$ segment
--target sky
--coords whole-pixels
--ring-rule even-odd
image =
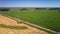
[[[60,0],[0,0],[0,7],[60,7]]]

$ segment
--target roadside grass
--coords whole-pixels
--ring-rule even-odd
[[[8,25],[0,24],[0,28],[6,28],[13,29],[20,30],[27,29],[27,27],[23,26],[12,26]]]

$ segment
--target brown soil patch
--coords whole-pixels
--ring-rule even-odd
[[[19,24],[14,20],[11,19],[7,17],[3,16],[0,15],[0,24],[8,25],[15,26],[24,26],[28,27],[28,29],[22,30],[18,30],[5,28],[0,28],[0,34],[49,34],[47,32],[40,30],[39,30],[35,28],[30,26],[23,23]]]

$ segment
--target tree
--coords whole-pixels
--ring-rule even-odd
[[[60,10],[60,8],[49,8],[49,10]]]

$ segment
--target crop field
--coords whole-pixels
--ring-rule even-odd
[[[24,10],[16,9],[11,9],[8,11],[3,11],[2,13],[6,14],[6,15],[14,17],[20,19],[27,21],[34,24],[48,28],[55,31],[60,32],[60,12],[57,11],[59,10],[33,10],[35,9],[31,10],[33,9],[28,10]]]

